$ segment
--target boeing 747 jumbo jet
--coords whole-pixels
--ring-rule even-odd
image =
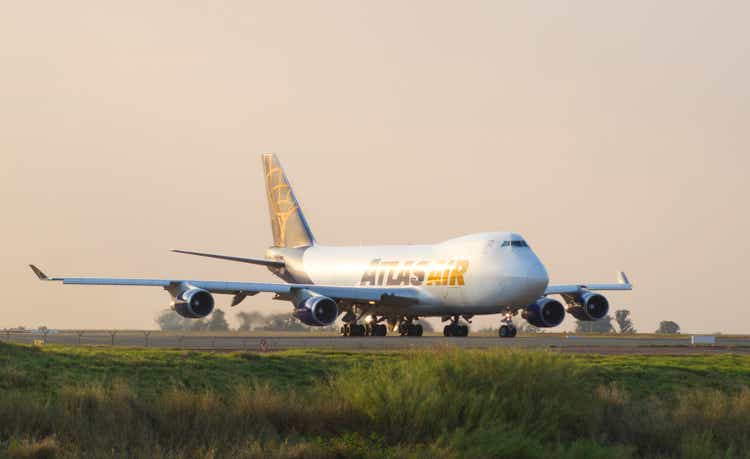
[[[385,336],[390,330],[402,336],[421,336],[423,330],[418,318],[436,316],[449,323],[444,327],[444,336],[468,336],[469,327],[459,322],[461,317],[469,323],[474,315],[503,313],[498,335],[504,338],[517,336],[512,317],[518,314],[535,327],[557,327],[564,321],[566,311],[579,320],[594,321],[603,318],[609,311],[608,299],[595,291],[631,290],[632,286],[623,272],[619,273],[617,283],[601,284],[548,285],[548,274],[543,264],[519,234],[507,232],[473,234],[430,245],[339,247],[318,245],[276,155],[265,153],[262,157],[274,244],[267,250],[265,258],[247,258],[179,250],[173,252],[264,266],[286,283],[227,282],[178,279],[151,279],[48,277],[37,266],[29,265],[40,280],[79,285],[161,286],[172,296],[172,309],[183,317],[196,319],[208,316],[214,309],[214,294],[233,295],[232,306],[238,305],[247,297],[263,292],[273,293],[275,299],[291,301],[295,318],[310,326],[330,326],[341,316],[343,336]],[[554,298],[550,295],[560,295],[566,306]]]

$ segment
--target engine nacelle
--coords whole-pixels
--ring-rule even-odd
[[[214,299],[210,292],[202,289],[194,288],[190,288],[179,294],[175,299],[172,305],[173,309],[180,315],[186,318],[197,319],[206,317],[214,310]]]
[[[332,299],[315,293],[308,290],[302,290],[295,293],[293,299],[295,310],[294,308],[293,316],[308,326],[327,326],[333,324],[339,314],[339,311],[336,302]]]
[[[564,295],[567,305],[567,311],[577,319],[583,321],[595,321],[601,319],[606,316],[609,310],[609,304],[607,299],[602,295],[584,290],[582,293],[575,296],[568,295]]]
[[[565,309],[561,303],[553,299],[547,298],[541,298],[534,303],[526,307],[522,313],[522,317],[535,327],[544,328],[556,327],[562,323],[565,317]]]

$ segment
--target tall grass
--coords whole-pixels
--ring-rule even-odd
[[[11,371],[5,381],[17,381],[0,390],[0,455],[22,458],[63,457],[283,457],[479,457],[543,458],[548,457],[748,457],[750,446],[750,388],[728,391],[689,389],[641,399],[629,393],[618,382],[602,385],[592,383],[589,370],[569,358],[552,353],[496,350],[468,351],[445,348],[414,352],[401,359],[390,359],[344,370],[301,390],[259,384],[237,385],[229,391],[198,390],[177,386],[144,394],[135,392],[125,382],[69,386],[44,396],[23,389],[24,378]]]

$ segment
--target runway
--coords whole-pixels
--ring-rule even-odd
[[[308,333],[251,333],[247,334],[229,333],[222,334],[121,331],[116,332],[96,331],[71,332],[67,331],[47,335],[46,343],[73,346],[108,346],[220,351],[225,352],[243,350],[261,352],[297,349],[327,349],[345,351],[368,351],[431,348],[447,345],[465,348],[503,348],[548,349],[558,352],[604,354],[680,354],[733,353],[750,354],[750,336],[718,336],[714,345],[691,346],[691,335],[656,336],[652,335],[635,335],[631,336],[613,335],[583,336],[578,335],[550,334],[529,335],[505,340],[495,336],[472,336],[464,338],[447,338],[439,336],[407,337],[392,336],[382,337],[344,337],[333,335],[312,335]],[[44,344],[45,336],[33,333],[13,333],[1,332],[0,340],[28,344]]]

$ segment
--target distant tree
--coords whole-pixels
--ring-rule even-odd
[[[260,329],[267,331],[302,331],[307,330],[305,326],[291,315],[292,314],[274,314],[267,317],[264,326]]]
[[[198,332],[204,331],[208,331],[208,321],[205,319],[186,319],[186,330]]]
[[[654,333],[661,334],[680,334],[680,326],[676,322],[670,321],[661,321],[659,327]]]
[[[630,318],[630,311],[625,309],[615,311],[615,320],[619,329],[619,333],[624,334],[633,334],[637,332],[633,325],[632,321]]]
[[[187,330],[187,324],[186,319],[182,317],[173,310],[171,309],[163,309],[158,315],[155,320],[161,330],[170,331],[180,331]]]
[[[543,329],[542,329],[531,324],[524,320],[520,320],[514,323],[517,329],[518,333],[527,333],[531,334],[536,333],[543,333]]]
[[[576,325],[575,331],[581,333],[609,333],[614,332],[614,328],[612,324],[612,317],[609,315],[599,320],[595,321],[585,321],[577,320]]]
[[[235,315],[240,320],[240,324],[237,331],[249,331],[263,326],[266,320],[265,316],[258,312],[253,311],[251,312],[240,312]]]
[[[207,330],[212,331],[229,331],[229,325],[226,319],[225,311],[217,308],[213,312],[210,318],[207,322]]]

